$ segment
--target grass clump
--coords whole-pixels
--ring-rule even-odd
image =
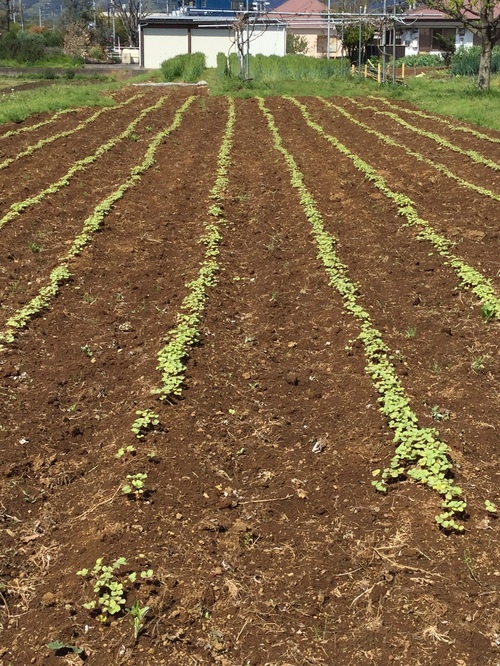
[[[205,69],[205,54],[199,53],[177,55],[161,63],[161,67],[162,77],[164,81],[171,82],[180,80],[186,82],[197,82],[201,77]]]

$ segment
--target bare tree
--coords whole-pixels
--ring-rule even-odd
[[[147,11],[146,2],[143,0],[127,0],[123,3],[119,0],[110,0],[110,8],[114,13],[117,18],[122,24],[130,47],[137,47],[139,44],[139,33],[138,24],[140,19],[146,15]]]

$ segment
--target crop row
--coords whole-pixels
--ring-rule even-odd
[[[334,109],[354,124],[360,127],[368,133],[371,134],[390,146],[403,149],[406,155],[410,156],[432,168],[438,171],[447,177],[453,180],[463,187],[469,189],[494,200],[500,201],[500,194],[497,194],[490,190],[481,186],[476,185],[462,178],[448,169],[445,165],[430,159],[406,145],[398,142],[381,132],[370,127],[356,118],[345,109],[337,105],[322,98],[318,98],[327,106]]]
[[[172,122],[167,128],[157,133],[150,143],[141,163],[132,168],[129,177],[111,194],[98,204],[84,222],[82,231],[74,240],[72,246],[66,255],[60,259],[60,264],[51,272],[48,284],[41,288],[36,296],[7,320],[6,329],[0,335],[0,343],[8,344],[15,340],[15,331],[25,326],[32,318],[49,305],[53,297],[57,295],[60,286],[71,277],[68,264],[71,259],[79,254],[84,247],[89,243],[94,233],[99,229],[102,222],[113,206],[126,192],[137,184],[145,172],[155,164],[154,156],[157,149],[164,139],[180,126],[184,114],[194,100],[194,96],[190,96],[177,110]],[[154,106],[158,107],[163,101],[164,97]]]
[[[176,327],[168,332],[168,341],[158,354],[158,368],[162,375],[162,387],[152,392],[162,400],[181,394],[186,360],[190,348],[199,339],[199,326],[208,295],[206,290],[215,284],[215,275],[219,268],[217,259],[221,237],[220,227],[225,224],[222,207],[226,193],[235,120],[235,107],[233,99],[228,99],[228,118],[218,155],[216,179],[209,196],[212,202],[208,209],[208,219],[199,242],[206,246],[205,254],[199,269],[197,278],[187,284],[190,293],[183,299]],[[99,558],[93,570],[83,569],[76,574],[94,580],[94,590],[98,598],[83,604],[86,609],[101,611],[98,618],[103,622],[124,609],[125,596],[117,565],[125,564],[125,559],[121,558],[112,565],[103,567],[103,558]],[[149,432],[160,425],[160,418],[152,409],[136,410],[131,430],[137,439],[144,441]],[[147,472],[127,473],[125,485],[121,487],[122,493],[131,499],[139,500],[147,494]],[[141,606],[137,599],[134,608],[126,609],[137,620],[133,628],[136,641],[142,626],[142,620],[150,608]],[[115,457],[128,461],[137,450],[132,444],[120,448]],[[141,572],[142,578],[151,578],[154,571]],[[186,109],[194,98],[190,98],[181,108]],[[108,577],[102,577],[103,570]],[[111,574],[118,579],[113,580]]]
[[[217,175],[216,181],[210,192],[210,197],[213,203],[208,210],[209,220],[205,226],[204,234],[199,242],[206,246],[204,259],[199,269],[198,276],[186,285],[189,291],[182,303],[176,327],[167,333],[168,342],[158,353],[158,368],[162,374],[162,386],[153,392],[162,400],[181,394],[185,368],[185,362],[189,349],[199,340],[199,326],[207,298],[207,289],[215,284],[215,276],[219,268],[217,259],[221,237],[220,227],[225,224],[222,206],[228,179],[228,171],[235,119],[235,109],[233,101],[230,97],[227,123],[222,143],[218,154]]]
[[[15,130],[11,130],[7,132],[2,135],[0,135],[0,139],[4,139],[24,133],[34,131],[46,125],[50,124],[54,122],[63,115],[74,113],[82,111],[82,108],[74,108],[70,109],[65,109],[60,111],[56,113],[48,119],[32,125],[26,126],[21,127]]]
[[[102,156],[123,140],[131,136],[138,124],[150,113],[160,108],[163,104],[167,97],[163,96],[154,104],[142,110],[138,116],[119,134],[113,137],[103,144],[92,154],[75,162],[63,176],[43,190],[36,194],[21,201],[13,203],[10,207],[8,212],[0,219],[0,229],[17,217],[26,209],[39,203],[45,199],[49,195],[57,193],[60,189],[69,184],[72,177],[76,174],[86,169],[87,166],[94,163]]]
[[[419,110],[411,109],[392,104],[387,99],[380,97],[369,96],[373,99],[381,102],[392,109],[409,114],[414,115],[440,123],[444,125],[452,131],[466,133],[486,141],[493,143],[500,143],[500,139],[483,133],[469,127],[455,124],[446,119],[436,115],[427,113]]]
[[[450,248],[452,243],[433,229],[429,222],[420,217],[413,201],[405,194],[392,190],[377,170],[351,151],[335,137],[324,130],[322,126],[315,122],[306,107],[293,97],[285,97],[299,108],[306,123],[353,163],[357,170],[383,194],[397,206],[398,214],[405,218],[408,226],[414,226],[422,228],[417,238],[431,243],[437,251],[455,271],[459,278],[461,287],[471,290],[480,301],[482,313],[485,319],[500,318],[500,300],[490,280],[453,253]]]
[[[143,95],[136,95],[113,107],[105,107],[100,109],[83,121],[79,122],[73,129],[62,131],[53,135],[41,139],[36,143],[27,147],[26,149],[20,152],[13,157],[5,159],[0,165],[0,170],[4,169],[14,162],[20,159],[31,155],[38,150],[47,145],[59,139],[70,136],[85,128],[96,120],[100,116],[105,113],[111,111],[124,107]]]
[[[474,150],[464,149],[451,142],[437,134],[412,125],[406,121],[397,114],[389,111],[381,111],[378,107],[370,105],[366,105],[354,99],[350,100],[360,108],[367,110],[375,111],[375,115],[384,115],[390,118],[403,127],[419,135],[430,139],[439,145],[459,154],[469,157],[474,163],[483,165],[490,168],[495,171],[500,171],[500,164],[489,159]]]
[[[389,466],[384,471],[376,470],[374,474],[381,477],[373,482],[378,491],[386,492],[388,482],[397,480],[405,475],[436,490],[442,497],[442,512],[435,517],[437,522],[442,528],[463,531],[463,526],[455,519],[464,513],[466,506],[461,490],[450,477],[451,465],[448,446],[440,440],[437,432],[433,429],[419,427],[416,416],[391,360],[391,353],[380,332],[374,327],[369,314],[362,306],[358,286],[350,280],[346,266],[340,260],[335,252],[336,239],[326,231],[321,214],[313,197],[305,185],[303,176],[293,156],[284,146],[273,116],[260,97],[259,105],[266,119],[274,140],[274,147],[283,156],[290,174],[290,182],[298,192],[301,204],[318,248],[318,254],[327,273],[330,285],[337,290],[342,299],[344,307],[358,322],[361,328],[359,338],[363,345],[367,361],[366,370],[379,394],[380,411],[388,420],[388,424],[394,434],[396,450]]]

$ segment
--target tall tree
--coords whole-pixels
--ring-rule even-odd
[[[146,0],[128,0],[122,4],[122,0],[110,0],[110,8],[123,26],[130,46],[136,48],[139,44],[139,33],[138,24],[140,19],[147,14]]]
[[[10,28],[11,19],[12,15],[12,0],[0,0],[0,34],[4,32],[8,32]]]
[[[492,53],[493,46],[500,40],[500,0],[425,0],[425,5],[430,8],[440,10],[451,18],[460,21],[464,27],[479,38],[481,50],[479,67],[478,86],[480,90],[488,90],[490,86]]]

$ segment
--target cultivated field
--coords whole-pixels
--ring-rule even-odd
[[[118,92],[115,106],[35,117],[0,129],[1,377],[0,453],[0,665],[75,664],[267,666],[313,665],[496,666],[500,663],[499,459],[500,133],[462,125],[381,99],[282,98],[231,100],[182,91],[130,88]]]

